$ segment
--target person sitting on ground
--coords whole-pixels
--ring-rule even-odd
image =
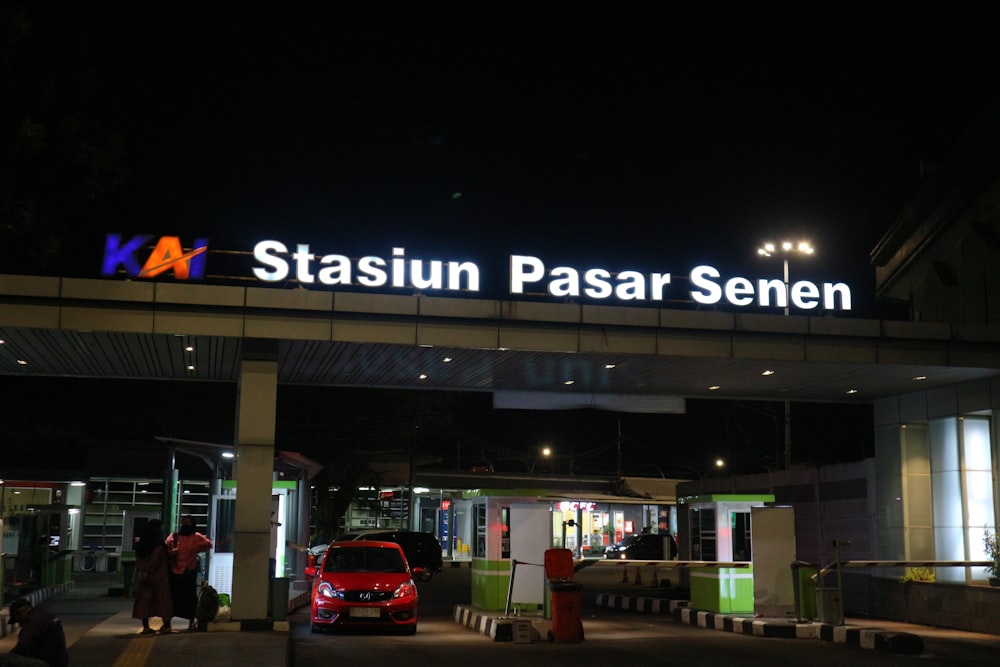
[[[42,608],[34,607],[28,599],[21,597],[11,603],[9,610],[10,623],[21,624],[16,645],[9,653],[0,657],[0,667],[67,667],[68,655],[64,631],[60,620]]]

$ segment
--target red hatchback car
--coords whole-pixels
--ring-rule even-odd
[[[402,548],[397,543],[374,541],[331,542],[318,567],[306,569],[306,575],[314,577],[311,605],[311,628],[313,632],[336,627],[379,626],[399,629],[408,634],[416,634],[418,597],[417,590]]]

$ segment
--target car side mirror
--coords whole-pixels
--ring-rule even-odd
[[[306,577],[311,578],[315,577],[317,573],[317,568],[313,566],[309,566],[304,569],[304,573]]]

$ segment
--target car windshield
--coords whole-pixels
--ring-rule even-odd
[[[404,573],[406,569],[399,552],[394,549],[375,547],[364,547],[360,548],[333,548],[329,550],[325,559],[323,568],[325,572],[371,572]]]

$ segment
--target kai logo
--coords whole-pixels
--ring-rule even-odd
[[[177,280],[200,279],[204,277],[209,239],[196,239],[192,248],[186,252],[177,236],[161,236],[141,266],[136,254],[149,247],[149,243],[154,237],[150,235],[136,235],[123,244],[121,234],[107,234],[102,271],[103,275],[110,276],[115,275],[119,268],[123,266],[127,276],[141,278],[152,278],[170,270]]]

